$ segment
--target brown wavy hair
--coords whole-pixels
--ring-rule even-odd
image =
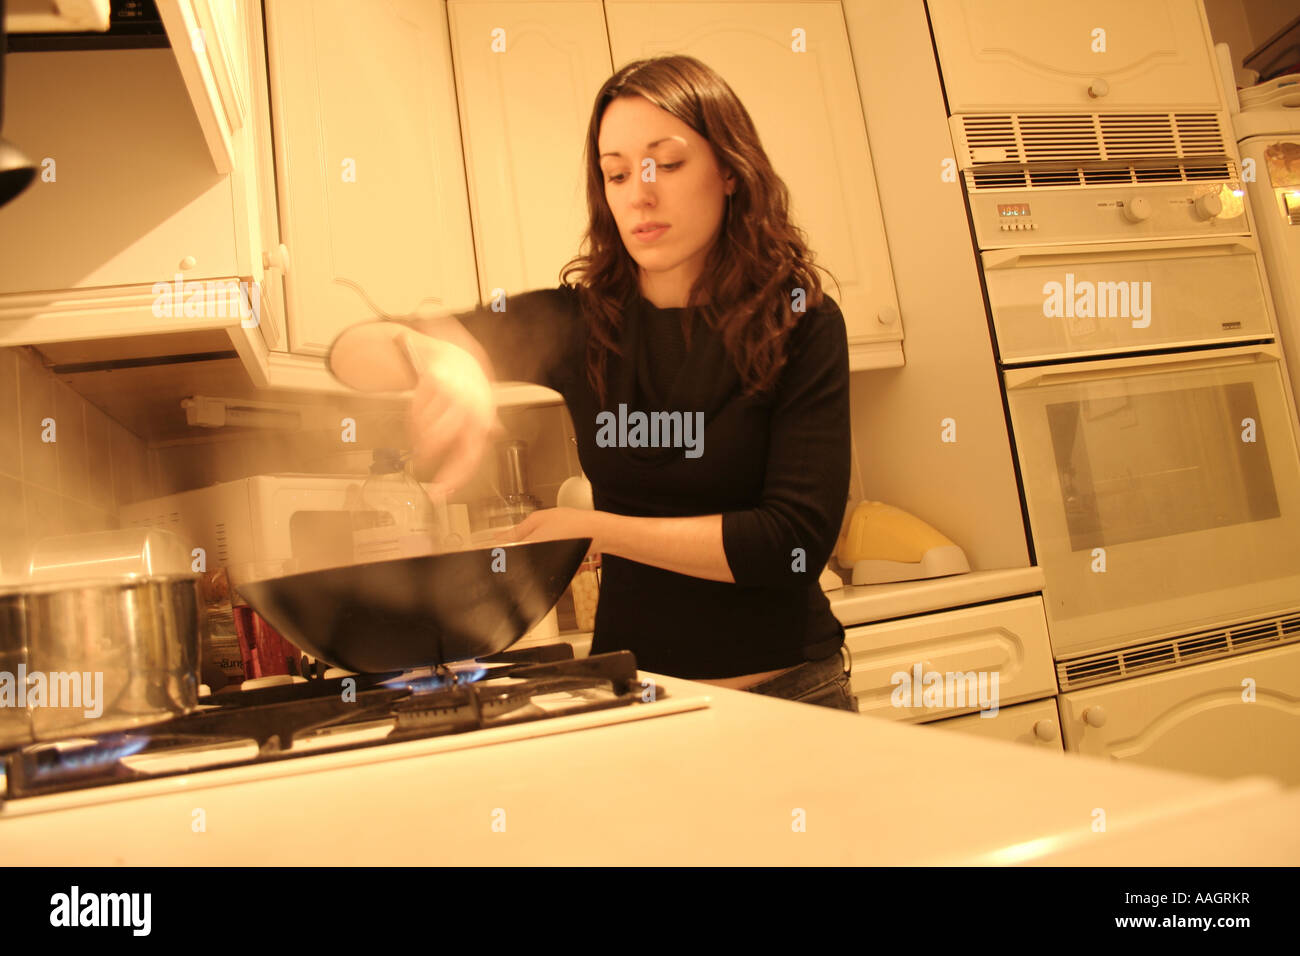
[[[638,266],[626,249],[607,202],[599,159],[598,133],[605,110],[616,97],[640,96],[686,123],[710,144],[722,173],[732,172],[736,179],[721,231],[690,291],[683,319],[685,332],[697,311],[718,331],[749,395],[772,387],[784,365],[789,334],[803,313],[793,312],[791,298],[794,288],[804,289],[806,310],[821,306],[824,294],[804,232],[790,220],[788,188],[775,172],[761,144],[751,117],[729,85],[711,68],[691,56],[673,55],[632,61],[610,76],[596,96],[585,144],[589,222],[580,253],[560,271],[561,284],[576,285],[587,328],[587,377],[603,405],[606,398],[606,370],[608,351],[621,352],[616,341],[625,313],[639,295]]]

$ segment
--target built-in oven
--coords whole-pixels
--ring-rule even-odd
[[[1300,454],[1278,346],[1267,343],[1233,348],[1166,353],[1004,370],[1004,379],[1037,560],[1045,573],[1045,600],[1053,650],[1057,659],[1159,639],[1230,619],[1262,617],[1300,607]]]
[[[1080,359],[1105,354],[1232,343],[1273,337],[1274,327],[1267,284],[1256,240],[1248,235],[1193,239],[1099,243],[1071,246],[1030,246],[985,251],[981,255],[999,357],[1004,364]]]
[[[1154,0],[1112,5],[1092,47],[1076,42],[1097,5],[927,0],[950,116],[953,147],[979,253],[1036,560],[1044,573],[1043,596],[1059,688],[1060,720],[1066,749],[1176,770],[1218,774],[1269,773],[1294,783],[1298,732],[1294,703],[1300,696],[1300,472],[1295,405],[1273,306],[1247,187],[1262,171],[1240,158],[1201,0]]]

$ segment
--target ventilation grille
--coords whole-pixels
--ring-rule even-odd
[[[988,114],[960,116],[961,148],[966,151],[967,183],[974,189],[1068,187],[1123,184],[1185,182],[1234,179],[1236,168],[1227,146],[1230,141],[1218,113],[1079,114]]]
[[[1270,618],[1148,643],[1125,649],[1057,663],[1058,682],[1062,692],[1126,679],[1132,677],[1170,670],[1182,666],[1300,641],[1300,613],[1287,616]]]
[[[966,170],[966,180],[969,188],[977,190],[1167,183],[1182,183],[1212,181],[1231,182],[1239,179],[1235,162],[1228,160],[1211,163],[1197,162],[1139,166],[1131,164],[1101,164],[1085,167],[1000,169],[996,170]]]

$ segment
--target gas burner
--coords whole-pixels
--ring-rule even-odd
[[[394,673],[311,678],[292,683],[223,690],[210,697],[196,711],[142,731],[109,733],[27,745],[4,756],[5,800],[266,762],[452,734],[472,733],[492,728],[620,707],[644,707],[667,697],[663,689],[638,681],[634,655],[625,651],[574,660],[570,646],[560,644],[507,652],[484,659]]]

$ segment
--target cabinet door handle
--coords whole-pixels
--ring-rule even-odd
[[[1109,91],[1109,84],[1104,78],[1096,78],[1090,84],[1088,88],[1088,96],[1095,99],[1106,96]]]
[[[290,261],[289,252],[285,244],[280,243],[275,250],[268,251],[264,250],[262,254],[263,269],[279,268],[286,276],[290,270]]]
[[[1098,728],[1102,727],[1106,723],[1107,715],[1102,706],[1096,705],[1084,709],[1082,716],[1083,721],[1090,726]]]

